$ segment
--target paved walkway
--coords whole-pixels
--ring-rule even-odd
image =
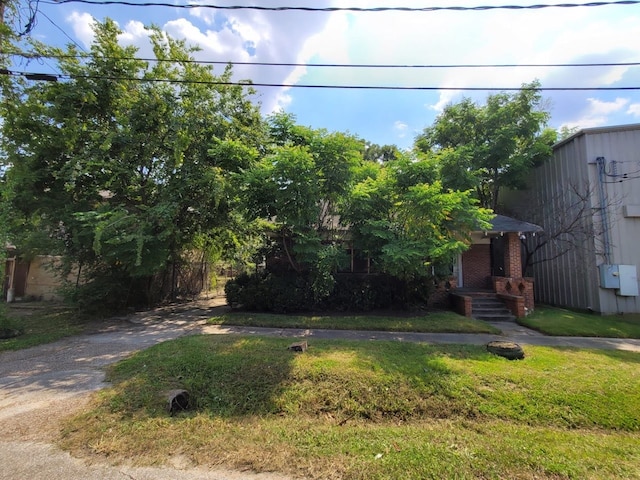
[[[46,436],[41,427],[54,412],[71,411],[86,398],[88,393],[104,387],[104,367],[135,352],[160,342],[191,334],[227,334],[264,335],[296,338],[321,339],[387,340],[441,344],[445,343],[484,344],[497,339],[508,339],[523,345],[564,346],[587,348],[626,350],[640,352],[640,340],[566,337],[549,337],[513,323],[502,322],[494,324],[503,331],[503,335],[473,334],[434,334],[239,327],[206,325],[206,319],[224,307],[220,305],[197,305],[170,307],[112,320],[103,331],[67,338],[56,342],[27,349],[0,354],[0,462],[0,479],[63,479],[162,479],[279,479],[279,476],[190,469],[183,465],[174,468],[148,469],[117,468],[100,465],[89,466],[41,441]]]

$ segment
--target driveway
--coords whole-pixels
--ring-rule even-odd
[[[563,337],[548,337],[512,323],[495,324],[503,330],[503,335],[471,334],[431,334],[240,327],[210,326],[205,324],[207,318],[225,308],[221,300],[211,303],[162,308],[126,317],[111,319],[102,330],[94,333],[67,338],[56,342],[27,349],[0,354],[0,465],[0,479],[164,479],[230,479],[274,480],[285,478],[280,476],[196,469],[184,458],[169,459],[173,466],[159,469],[89,465],[49,445],[58,433],[61,419],[79,409],[88,398],[88,394],[104,387],[104,367],[142,349],[164,341],[191,334],[227,334],[231,333],[324,339],[387,340],[434,343],[465,343],[481,345],[495,339],[509,339],[524,345],[565,346],[628,350],[640,352],[640,340]]]

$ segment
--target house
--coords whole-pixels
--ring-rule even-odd
[[[60,300],[59,288],[63,285],[54,267],[59,262],[59,257],[39,255],[28,261],[16,255],[15,247],[7,249],[7,258],[5,263],[4,298],[8,302],[24,299],[45,300]]]
[[[533,170],[527,190],[509,198],[518,217],[540,224],[545,231],[544,236],[528,239],[528,249],[537,250],[533,258],[532,271],[536,281],[535,301],[543,303],[610,314],[617,313],[640,313],[640,298],[637,272],[640,265],[640,124],[584,129],[554,145],[552,159]]]
[[[468,250],[459,255],[453,270],[453,283],[451,292],[455,309],[461,314],[472,317],[475,302],[484,297],[492,296],[503,302],[514,316],[521,317],[534,310],[534,283],[533,278],[523,276],[522,241],[529,237],[542,233],[542,228],[537,225],[502,215],[496,215],[491,222],[491,229],[471,232],[472,244]]]

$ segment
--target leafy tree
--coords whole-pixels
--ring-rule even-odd
[[[257,160],[265,133],[259,111],[246,97],[247,90],[242,86],[215,85],[230,81],[230,67],[217,77],[209,68],[190,62],[192,49],[156,29],[150,30],[155,56],[163,62],[148,63],[135,59],[136,48],[119,46],[116,38],[120,32],[113,21],[95,25],[95,39],[88,59],[83,61],[71,45],[66,52],[39,45],[39,49],[62,55],[58,69],[72,79],[64,82],[14,84],[16,99],[7,106],[3,132],[3,150],[8,165],[7,180],[16,193],[12,205],[22,221],[25,244],[33,233],[32,225],[37,225],[64,254],[69,266],[75,264],[87,276],[87,289],[99,281],[109,301],[158,301],[155,279],[175,276],[176,269],[186,260],[186,253],[196,248],[215,258],[234,243],[231,229],[240,221],[233,211],[238,201],[234,176]],[[47,254],[56,247],[49,244]]]
[[[557,135],[557,139],[558,141],[567,139],[575,134],[579,131],[580,131],[580,128],[576,126],[572,127],[571,127],[564,125],[558,131]]]
[[[382,163],[396,159],[401,155],[396,145],[380,145],[369,142],[365,142],[364,147],[364,151],[363,158],[368,161]]]
[[[332,273],[336,270],[343,252],[332,244],[342,234],[343,229],[339,222],[340,209],[351,189],[358,169],[362,162],[361,154],[362,144],[357,138],[341,133],[316,130],[296,125],[294,116],[282,113],[271,116],[269,120],[272,144],[267,155],[252,168],[245,171],[243,193],[249,218],[267,219],[275,241],[271,255],[275,252],[281,252],[291,269],[297,272],[309,271],[313,274],[314,291],[319,298],[329,293],[333,281]]]
[[[543,109],[543,101],[539,91],[539,82],[524,84],[520,91],[514,94],[502,93],[489,96],[485,105],[480,106],[467,98],[456,104],[448,105],[432,125],[416,138],[415,149],[420,152],[435,154],[441,166],[440,173],[444,187],[460,190],[473,189],[482,206],[496,210],[499,204],[499,193],[501,188],[522,188],[527,174],[534,165],[547,159],[551,152],[551,146],[556,140],[555,131],[545,128],[550,114]]]
[[[487,228],[491,215],[489,211],[479,207],[469,191],[463,192],[444,189],[440,181],[436,180],[434,165],[427,159],[417,160],[405,157],[389,162],[380,170],[375,178],[371,177],[355,186],[344,218],[350,223],[355,244],[377,261],[379,270],[401,279],[410,280],[431,277],[432,269],[440,265],[449,263],[459,253],[467,249],[470,242],[470,232],[482,227]]]

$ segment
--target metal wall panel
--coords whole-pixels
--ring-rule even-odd
[[[640,297],[616,295],[617,289],[600,288],[600,264],[636,265],[640,271],[640,217],[629,213],[640,209],[640,125],[618,127],[586,129],[555,146],[553,158],[534,170],[526,191],[504,196],[509,200],[505,203],[520,218],[542,226],[548,234],[556,231],[559,226],[575,217],[580,205],[587,208],[587,214],[580,220],[580,234],[573,239],[572,248],[564,254],[552,241],[538,253],[538,257],[551,259],[534,265],[536,302],[583,309],[589,308],[603,313],[640,312]],[[609,242],[605,242],[603,220],[607,220]],[[602,175],[597,160],[601,156],[604,168]],[[537,241],[531,238],[527,241],[532,245]],[[601,214],[604,205],[606,214]]]

